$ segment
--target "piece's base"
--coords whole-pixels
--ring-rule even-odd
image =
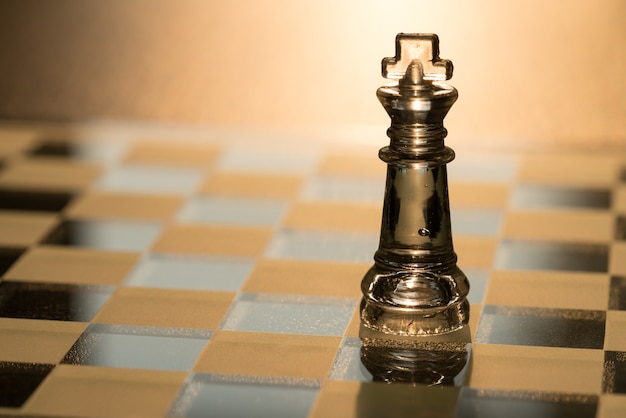
[[[361,303],[361,320],[363,325],[371,329],[388,334],[412,336],[422,336],[433,335],[451,332],[460,329],[469,322],[469,302],[464,298],[455,303],[439,308],[417,309],[396,308],[383,306],[364,298]]]

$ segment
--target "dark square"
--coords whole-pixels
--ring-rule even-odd
[[[52,212],[61,212],[73,198],[73,194],[69,193],[48,191],[23,190],[6,188],[0,188],[0,209],[33,211]]]
[[[462,388],[458,403],[456,418],[547,418],[595,418],[598,404],[598,397],[593,395],[558,393],[532,392],[502,391],[469,388]]]
[[[63,141],[46,141],[41,143],[34,148],[30,150],[29,154],[36,156],[59,157],[65,158],[73,156],[73,151],[74,145],[71,143]]]
[[[0,283],[0,317],[89,322],[113,292],[114,288],[105,286],[88,286],[65,284],[27,283],[5,281]]]
[[[619,240],[626,240],[626,216],[621,215],[617,217],[615,228],[615,238]]]
[[[613,276],[610,281],[609,302],[609,309],[614,310],[626,310],[626,276]]]
[[[115,220],[67,220],[57,225],[41,242],[45,244],[60,245],[123,251],[140,251],[148,249],[161,231],[161,224],[156,223]]]
[[[42,244],[60,245],[67,246],[89,246],[84,242],[89,240],[85,237],[81,237],[81,226],[86,222],[82,221],[75,221],[65,220],[57,225],[45,238],[41,240]]]
[[[512,193],[512,206],[516,208],[524,208],[528,209],[533,208],[584,208],[607,209],[611,207],[611,194],[610,190],[604,189],[587,189],[571,188],[537,185],[520,185],[515,187]]]
[[[530,346],[538,346],[572,348],[602,349],[604,344],[606,312],[604,311],[536,308],[486,305],[483,310],[477,333],[476,340],[481,343]]]
[[[626,394],[626,352],[607,351],[605,354],[603,380],[603,393],[613,393]]]
[[[607,272],[609,255],[608,246],[603,244],[585,244],[518,240],[503,240],[499,246],[496,261],[497,268],[515,270],[553,270],[599,272]]]
[[[0,362],[0,407],[11,407],[18,408],[25,402],[54,367],[53,365],[44,364]]]
[[[0,276],[4,274],[13,264],[21,255],[24,251],[24,249],[12,248],[4,248],[0,247]]]

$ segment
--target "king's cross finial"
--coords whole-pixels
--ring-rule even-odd
[[[449,80],[452,77],[453,67],[452,61],[439,58],[439,40],[436,34],[407,34],[401,33],[396,36],[396,53],[395,57],[388,57],[383,59],[382,64],[382,76],[389,79],[402,79],[410,65],[414,60],[419,60],[423,68],[424,80],[437,81]]]

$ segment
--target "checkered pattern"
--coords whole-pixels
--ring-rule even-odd
[[[377,246],[386,167],[370,147],[344,152],[304,143],[292,147],[251,141],[186,140],[184,131],[168,140],[142,138],[137,129],[100,132],[96,129],[65,137],[47,137],[43,128],[0,130],[0,399],[0,416],[258,416],[287,417],[413,416],[417,409],[432,417],[623,417],[626,409],[626,154],[563,155],[462,154],[448,167],[455,250],[471,284],[471,344],[431,343],[416,346],[394,346],[392,354],[415,359],[410,365],[454,360],[455,375],[442,386],[419,384],[383,384],[384,356],[391,352],[365,339],[358,320],[359,285]]]

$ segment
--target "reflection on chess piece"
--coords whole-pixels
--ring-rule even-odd
[[[406,383],[416,385],[443,386],[463,386],[467,377],[469,355],[471,345],[469,327],[463,327],[455,332],[427,337],[406,337],[386,338],[373,332],[361,331],[361,361],[363,365],[373,376],[373,380],[388,383]]]
[[[458,343],[436,343],[415,341],[393,342],[382,340],[364,340],[361,352],[361,361],[368,371],[373,375],[374,381],[380,381],[388,383],[404,383],[434,385],[453,385],[455,377],[463,370],[466,364],[468,352],[466,344]]]
[[[361,308],[362,323],[369,328],[386,333],[400,335],[431,335],[454,331],[467,323],[469,318],[469,304],[466,297],[469,291],[468,279],[457,266],[457,258],[453,248],[447,182],[446,164],[454,159],[454,152],[443,144],[447,133],[442,121],[458,96],[456,89],[440,82],[452,77],[452,62],[438,58],[438,39],[436,35],[412,34],[399,34],[396,39],[396,57],[383,59],[382,72],[385,78],[400,80],[395,84],[379,88],[376,95],[391,118],[391,125],[387,132],[391,143],[380,150],[379,156],[388,166],[379,248],[374,255],[375,263],[362,280],[361,288],[364,295]]]

